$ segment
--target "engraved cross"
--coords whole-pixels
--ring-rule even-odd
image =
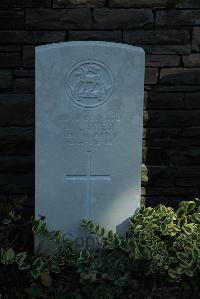
[[[111,177],[108,175],[100,175],[92,174],[92,159],[91,150],[87,150],[88,162],[87,170],[87,174],[85,175],[66,175],[65,179],[68,181],[83,180],[87,182],[87,202],[88,218],[91,218],[91,184],[93,180],[97,180],[111,181]]]

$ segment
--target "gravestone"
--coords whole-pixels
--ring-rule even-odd
[[[144,65],[144,51],[140,48],[117,43],[101,42],[66,42],[36,47],[36,188],[36,215],[42,215],[46,216],[50,229],[59,229],[68,237],[75,240],[80,246],[86,246],[89,239],[79,227],[81,219],[91,219],[106,228],[122,234],[126,231],[128,219],[139,205],[141,186],[141,162],[143,113]]]

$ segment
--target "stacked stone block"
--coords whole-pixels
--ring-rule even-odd
[[[142,47],[146,50],[145,99],[143,153],[142,180],[142,197],[148,205],[154,205],[161,202],[175,206],[180,200],[189,199],[199,195],[200,187],[200,1],[192,0],[74,0],[0,0],[0,200],[1,204],[26,198],[26,206],[33,207],[34,189],[34,50],[35,46],[49,43],[75,40],[97,40],[119,42]]]

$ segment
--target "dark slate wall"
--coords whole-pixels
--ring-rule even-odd
[[[189,199],[199,194],[200,184],[200,16],[200,0],[194,0],[49,0],[0,0],[0,203],[11,202],[19,203],[25,197],[27,207],[33,206],[34,198],[34,46],[42,44],[72,40],[100,40],[122,42],[143,47],[146,52],[146,74],[145,83],[146,97],[145,101],[142,182],[142,195],[148,205],[153,205],[159,202],[174,204],[183,199]]]

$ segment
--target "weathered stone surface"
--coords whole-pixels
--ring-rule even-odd
[[[19,45],[0,45],[0,52],[20,52],[21,50],[21,46]]]
[[[0,53],[0,65],[2,68],[15,67],[20,67],[22,63],[21,58],[21,54],[19,53]]]
[[[34,154],[34,128],[28,127],[4,127],[0,128],[0,154],[3,155],[30,155]]]
[[[156,11],[155,25],[158,26],[189,26],[194,25],[192,26],[200,25],[200,10],[172,10],[174,9],[170,10]]]
[[[18,94],[34,94],[35,90],[35,82],[34,78],[15,78],[13,82],[13,92]]]
[[[190,146],[184,147],[180,147],[180,144],[175,147],[171,146],[172,147],[164,147],[164,141],[163,144],[162,143],[160,147],[152,146],[151,141],[150,137],[147,141],[147,145],[148,146],[144,147],[143,154],[143,162],[147,165],[174,165],[175,168],[179,167],[179,165],[195,165],[195,167],[200,164],[199,159],[198,161],[199,153],[199,147],[194,147]],[[190,174],[184,176],[192,177],[193,176],[197,176],[198,178],[198,173],[195,175],[190,176]],[[164,137],[170,140],[170,137]],[[178,135],[177,138],[181,138]],[[155,139],[157,137],[151,137]]]
[[[0,29],[23,29],[24,27],[24,11],[22,10],[17,9],[13,10],[2,10],[1,8],[0,13]]]
[[[23,46],[23,66],[26,67],[34,67],[35,65],[35,47],[33,46]]]
[[[177,172],[175,167],[163,166],[148,166],[147,169],[148,181],[148,185],[151,186],[174,186],[174,181],[176,177]]]
[[[1,166],[0,173],[33,173],[34,171],[34,157],[32,156],[0,156],[0,164]]]
[[[145,9],[115,9],[99,8],[95,9],[93,14],[94,18],[93,25],[95,29],[121,29],[121,28],[125,29],[144,28],[148,28],[153,27],[154,21],[153,14],[151,10]]]
[[[145,68],[145,84],[155,84],[157,83],[158,75],[158,69],[156,68]]]
[[[144,147],[148,147],[149,143],[150,143],[152,147],[156,147],[171,148],[182,146],[183,147],[187,144],[188,147],[191,147],[200,146],[200,142],[197,139],[195,143],[195,139],[188,138],[182,139],[184,138],[173,138],[175,139],[169,138],[156,138],[151,141],[149,139],[143,141],[143,145]],[[162,164],[163,165],[169,165],[167,164],[174,165],[178,165],[179,162],[177,160],[177,163],[171,163],[173,162],[168,163],[169,159],[166,158]],[[165,151],[164,154],[165,156]]]
[[[164,92],[200,92],[200,85],[176,85],[171,84],[167,85],[161,85],[151,86],[151,91]]]
[[[9,70],[0,70],[0,92],[5,92],[11,90],[12,86],[12,72]]]
[[[167,67],[178,66],[180,63],[180,56],[176,55],[146,55],[146,66],[153,67]]]
[[[178,178],[176,181],[176,185],[178,186],[189,187],[200,187],[200,182],[199,178]]]
[[[164,153],[162,148],[160,147],[151,147],[148,145],[147,147],[143,147],[143,158],[142,162],[147,165],[162,165],[164,160]]]
[[[200,140],[197,138],[198,139],[188,137],[186,138],[182,138],[178,137],[180,138],[165,138],[159,139],[161,138],[156,138],[150,141],[151,140],[143,140],[143,147],[148,146],[148,144],[151,144],[151,146],[156,147],[172,147],[170,148],[179,147],[183,147],[187,145],[189,147],[193,147],[198,146],[199,148],[200,144]]]
[[[151,145],[152,144],[154,139],[165,139],[176,138],[180,136],[181,134],[181,128],[145,128],[143,132],[144,132],[144,137],[147,141],[147,145]]]
[[[183,58],[183,62],[185,67],[200,67],[200,54],[189,54],[191,55],[185,56]]]
[[[186,166],[179,166],[177,169],[177,177],[199,177],[200,175],[200,166],[190,165]]]
[[[196,68],[191,69],[185,68],[172,68],[168,69],[162,69],[161,71],[160,80],[159,80],[161,84],[172,84],[177,85],[181,84],[192,85],[199,85],[200,83],[200,69]]]
[[[147,184],[148,182],[148,176],[147,175],[148,171],[146,165],[142,164],[141,167],[141,178],[142,184],[143,186]]]
[[[146,101],[146,108],[149,109],[171,109],[184,108],[184,94],[182,93],[161,93],[154,92],[150,93]]]
[[[191,127],[187,128],[183,128],[185,129],[183,130],[181,135],[184,137],[191,138],[193,138],[195,140],[199,140],[200,138],[200,127]],[[200,106],[196,107],[199,108],[199,107]]]
[[[148,113],[147,119],[145,119],[145,123],[146,127],[180,127],[195,126],[199,126],[200,112],[200,110],[188,111],[183,111],[185,110],[179,111],[163,111],[161,110],[157,111],[149,110]]]
[[[67,8],[80,7],[84,7],[84,6],[93,8],[96,7],[100,7],[104,6],[106,1],[104,0],[53,0],[53,7],[58,8],[62,8],[66,7]]]
[[[34,97],[31,95],[27,95],[5,94],[0,94],[0,125],[7,126],[11,126],[15,125],[19,126],[21,125],[25,125],[29,126],[34,124]]]
[[[192,39],[192,50],[196,52],[200,52],[200,27],[195,27],[193,28]]]
[[[33,193],[34,191],[34,175],[33,173],[29,174],[31,173],[27,174],[0,174],[0,194],[9,193],[7,194],[18,193]]]
[[[157,7],[163,7],[167,4],[168,0],[139,0],[141,1],[135,0],[109,0],[108,2],[110,7],[139,7],[137,8],[146,7],[150,7],[148,8]]]
[[[58,42],[65,41],[66,37],[66,33],[62,31],[0,31],[0,42],[1,44],[6,43],[11,44],[18,43],[22,43],[27,44],[31,43],[35,44],[39,43],[43,43]]]
[[[186,121],[185,125],[174,127],[177,123],[174,119],[163,115],[175,109],[183,109],[182,94],[185,93],[185,113],[189,112],[189,117],[193,118],[192,110],[200,110],[200,86],[198,76],[200,45],[200,34],[199,19],[199,10],[192,10],[192,8],[200,8],[200,0],[182,0],[177,2],[176,8],[187,9],[183,10],[154,10],[154,14],[163,15],[159,22],[164,23],[165,28],[156,27],[151,30],[130,30],[128,43],[143,47],[147,54],[152,55],[147,58],[148,65],[155,66],[146,68],[146,90],[151,92],[146,104],[147,109],[153,110],[160,114],[164,127],[146,127],[144,133],[143,162],[149,165],[174,165],[178,172],[178,178],[186,178],[180,182],[174,179],[174,186],[168,187],[150,187],[147,178],[146,183],[149,188],[147,193],[143,192],[147,204],[164,202],[170,205],[182,199],[191,199],[190,188],[186,188],[183,184],[194,184],[200,175],[199,161],[200,135],[200,126],[195,116],[194,123]],[[105,0],[0,0],[1,11],[0,16],[0,93],[14,93],[34,92],[34,44],[40,44],[67,40],[67,36],[71,40],[100,40],[121,42],[123,34],[121,23],[119,31],[106,28],[102,30],[72,29],[67,33],[64,28],[56,30],[57,24],[61,24],[61,20],[57,20],[55,27],[52,22],[52,30],[23,30],[24,17],[23,8],[50,8],[52,4],[56,8],[60,8],[97,7],[102,7]],[[34,129],[29,127],[1,127],[0,132],[0,155],[29,155],[34,153]],[[115,8],[118,12],[121,8],[145,8],[149,10],[156,7],[162,9],[167,4],[168,0],[108,0],[109,9]],[[0,163],[2,171],[14,173],[18,166],[18,157],[5,158],[5,162],[0,156]],[[181,67],[162,71],[160,67],[170,66],[171,61],[167,62],[165,55],[185,55],[181,59],[181,66],[185,67],[183,75]],[[22,156],[21,162],[23,167],[19,170],[28,168],[29,162],[25,163]],[[157,84],[158,75],[161,72],[161,84]],[[191,26],[192,22],[194,27],[191,41]],[[197,190],[195,197],[199,192],[199,186],[191,189]],[[176,182],[184,187],[175,187]],[[60,15],[55,8],[55,16]],[[177,112],[177,119],[181,115]],[[158,120],[155,125],[160,126]],[[77,21],[76,15],[73,21]],[[14,111],[8,111],[11,115]],[[113,20],[114,24],[119,21]],[[162,78],[163,74],[168,77]],[[23,57],[23,64],[20,63]],[[136,35],[131,32],[136,31]]]
[[[170,161],[170,155],[167,154],[167,150],[171,148],[173,150],[176,148],[178,148],[180,152],[180,147],[184,149],[185,149],[186,145],[187,145],[188,149],[190,147],[197,147],[200,145],[200,141],[198,138],[199,134],[199,130],[198,129],[195,133],[195,128],[194,127],[190,127],[191,131],[193,131],[194,131],[194,135],[189,136],[190,132],[186,130],[189,128],[177,128],[171,127],[173,128],[168,128],[166,123],[166,127],[148,127],[144,129],[144,140],[143,145],[147,147],[147,155],[148,153],[148,149],[152,147],[162,147],[163,149],[163,158],[162,162],[165,164],[169,164],[173,161]],[[172,125],[171,124],[169,119],[169,121],[168,126]],[[198,137],[195,139],[196,138],[192,137],[196,135]]]
[[[37,9],[27,9],[26,14],[26,27],[30,29],[91,29],[92,27],[91,11],[87,8],[73,9],[39,9],[35,8]]]
[[[133,30],[125,31],[124,34],[124,41],[128,43],[136,45],[141,44],[139,45],[146,44],[188,44],[189,40],[189,32],[186,30],[182,30],[170,29],[172,30],[166,29],[158,29],[156,30],[144,30],[146,31],[140,30]]]
[[[146,54],[176,54],[189,55],[191,52],[191,45],[142,45],[143,49],[144,49]]]
[[[144,128],[144,138],[147,139],[149,145],[150,145],[152,141],[153,144],[153,140],[157,138],[164,139],[171,138],[175,138],[183,136],[182,133],[183,132],[182,128]],[[184,129],[185,131],[185,128]]]
[[[13,70],[13,76],[16,78],[34,78],[35,75],[35,71],[32,69],[15,69],[17,70]]]
[[[81,237],[85,240],[83,233],[79,228],[79,223],[82,218],[92,219],[105,227],[124,234],[128,218],[139,204],[141,187],[141,155],[144,73],[144,53],[142,49],[122,44],[101,42],[82,42],[78,41],[46,46],[36,48],[36,158],[36,215],[46,213],[49,225],[53,228],[60,228],[63,232],[72,234],[73,238]],[[110,210],[116,211],[110,218]],[[53,173],[50,169],[54,169]]]
[[[200,8],[200,2],[197,0],[180,0],[182,1],[178,1],[178,3],[176,5],[177,8],[191,8],[189,9],[194,8]]]
[[[180,185],[176,184],[178,185],[174,187],[166,187],[168,188],[162,187],[163,188],[155,187],[150,187],[142,188],[142,195],[144,196],[153,195],[157,196],[158,195],[162,195],[166,196],[173,195],[177,195],[182,196],[189,195],[194,194],[192,195],[197,195],[197,188],[188,188],[187,185]],[[196,185],[192,185],[190,186],[194,186]],[[177,179],[176,183],[178,181]],[[171,206],[171,204],[168,205]]]
[[[168,160],[170,164],[177,165],[200,165],[199,157],[200,153],[200,151],[199,147],[194,147],[188,146],[184,148],[181,147],[181,148],[177,146],[176,148],[172,149],[167,149],[166,152],[166,157]]]
[[[112,31],[98,31],[94,30],[90,31],[78,31],[72,30],[74,31],[69,31],[69,40],[76,41],[83,40],[88,41],[86,40],[103,41],[118,42],[122,41],[122,35],[121,31],[116,30]]]
[[[51,0],[1,0],[0,3],[0,7],[8,8],[19,7],[17,8],[26,7],[50,7],[51,5]]]
[[[196,109],[200,108],[200,93],[187,93],[185,96],[185,104],[187,109],[194,109],[198,108]]]

